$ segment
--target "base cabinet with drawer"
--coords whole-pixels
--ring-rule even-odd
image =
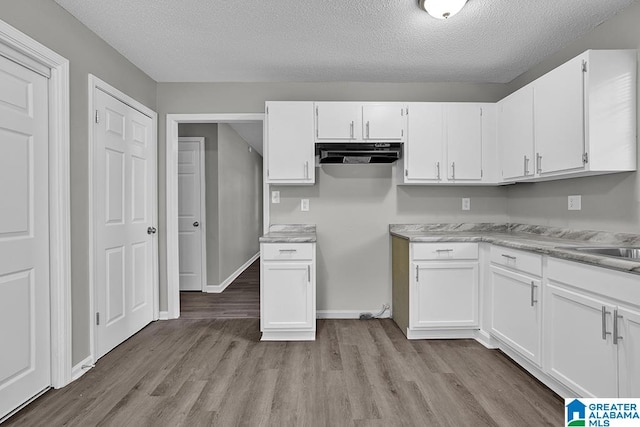
[[[316,322],[315,250],[315,243],[262,243],[261,248],[261,292],[260,296],[262,340],[283,341],[298,341],[315,340]]]
[[[478,243],[413,243],[394,236],[392,240],[393,252],[393,319],[409,339],[472,337],[479,326],[479,276]]]
[[[541,364],[542,323],[541,296],[542,256],[497,246],[491,246],[491,253],[491,317],[490,334],[501,342],[501,346],[506,345],[528,359],[540,368]]]

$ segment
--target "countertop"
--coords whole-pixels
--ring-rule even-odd
[[[260,243],[316,243],[316,226],[309,224],[276,224],[270,226],[268,232],[259,239]]]
[[[640,247],[640,235],[587,230],[572,230],[553,227],[537,226],[521,224],[499,224],[483,223],[481,224],[392,224],[389,229],[391,235],[405,239],[411,242],[485,242],[506,247],[548,255],[554,257],[636,274],[640,274],[640,261],[636,261],[594,254],[584,253],[562,247],[591,246],[601,246]]]

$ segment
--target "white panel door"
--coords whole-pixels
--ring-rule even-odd
[[[458,103],[446,105],[447,152],[448,168],[446,175],[451,181],[466,180],[482,180],[482,125],[481,106],[471,103]]]
[[[585,151],[584,128],[584,74],[582,70],[582,62],[585,56],[579,56],[543,76],[534,83],[535,148],[540,157],[537,166],[541,174],[584,168],[582,156]]]
[[[502,178],[507,180],[529,176],[535,174],[534,155],[534,127],[533,104],[533,85],[528,85],[507,97],[498,103],[498,143],[501,156]]]
[[[362,108],[363,126],[362,131],[365,139],[370,140],[400,140],[404,139],[405,118],[404,111],[404,105],[397,103],[382,103],[380,104],[364,104]]]
[[[96,323],[97,357],[100,357],[141,329],[153,320],[153,289],[155,278],[153,258],[155,254],[153,241],[155,233],[154,223],[156,208],[153,203],[156,184],[156,147],[152,140],[152,119],[100,90],[96,90],[96,106],[100,119],[94,126],[95,156],[95,239],[96,255],[95,259]]]
[[[443,103],[416,103],[409,106],[409,114],[407,118],[407,140],[405,144],[405,182],[420,181],[428,180],[436,182],[442,179],[441,171],[443,155],[444,137],[444,118]]]
[[[433,263],[417,263],[412,265],[413,282],[414,286],[410,294],[410,299],[412,306],[410,324],[410,328],[441,328],[472,327],[478,325],[478,262],[435,262]]]
[[[640,396],[640,312],[633,310],[619,307],[617,313],[620,317],[617,319],[618,325],[618,346],[619,368],[619,397],[636,397]]]
[[[51,385],[50,360],[49,247],[48,211],[48,82],[46,78],[0,56],[0,201],[0,349],[0,419],[37,394]]]
[[[348,102],[319,102],[315,104],[316,118],[316,138],[319,140],[362,140],[363,136],[362,127],[362,118],[361,104]]]
[[[261,282],[263,283],[261,324],[263,329],[302,329],[313,328],[315,320],[313,285],[312,278],[314,274],[310,263],[263,262]]]
[[[179,234],[179,286],[181,291],[201,291],[205,284],[203,280],[204,274],[204,269],[202,253],[204,239],[202,221],[202,214],[204,201],[203,194],[203,169],[204,145],[203,141],[196,141],[192,138],[179,138],[178,165],[178,196],[179,201],[178,212]]]

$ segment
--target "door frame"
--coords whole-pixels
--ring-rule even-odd
[[[207,284],[206,251],[207,226],[206,213],[206,187],[205,153],[205,137],[179,137],[179,143],[184,142],[193,142],[199,144],[200,158],[200,225],[202,237],[201,240],[201,248],[200,252],[201,258],[201,291],[204,291]]]
[[[49,99],[49,161],[49,247],[51,356],[51,387],[60,388],[72,381],[72,370],[71,273],[70,250],[71,243],[70,224],[70,140],[69,61],[63,57],[0,19],[0,54],[28,68],[38,67],[50,70],[48,87]]]
[[[94,146],[95,142],[93,130],[95,120],[96,100],[94,94],[96,90],[100,90],[152,119],[152,132],[150,144],[156,147],[155,152],[150,160],[151,163],[156,165],[156,178],[152,184],[151,197],[151,204],[156,208],[151,211],[151,223],[158,225],[157,156],[157,113],[94,75],[89,73],[88,78],[88,128],[89,162],[89,248],[89,305],[90,309],[89,323],[90,341],[89,339],[90,354],[81,364],[86,365],[91,365],[95,363],[97,354],[96,325],[94,319],[94,314],[96,310],[95,269],[95,262],[97,254],[96,241],[96,226],[94,218],[96,197],[94,197],[95,187],[97,181],[95,176],[96,162]],[[152,287],[153,315],[152,320],[158,320],[159,314],[159,281],[158,258],[158,238],[153,238],[152,243]]]
[[[265,113],[223,113],[219,114],[166,114],[165,175],[165,202],[163,207],[165,212],[166,230],[165,244],[166,250],[166,271],[167,301],[167,312],[162,313],[161,319],[175,319],[180,317],[179,268],[178,219],[178,125],[184,123],[230,123],[263,122],[263,141],[266,136],[265,119]],[[270,220],[269,215],[269,186],[266,182],[266,169],[263,168],[263,223],[266,231]]]

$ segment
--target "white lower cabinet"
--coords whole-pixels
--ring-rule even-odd
[[[640,303],[640,276],[613,271],[560,260],[549,259],[548,279],[545,285],[545,325],[544,329],[545,349],[545,369],[547,373],[582,397],[636,397],[640,395],[640,312],[637,307]]]
[[[261,321],[262,340],[314,340],[316,327],[315,286],[315,244],[311,243],[292,244],[262,243],[261,248]]]

